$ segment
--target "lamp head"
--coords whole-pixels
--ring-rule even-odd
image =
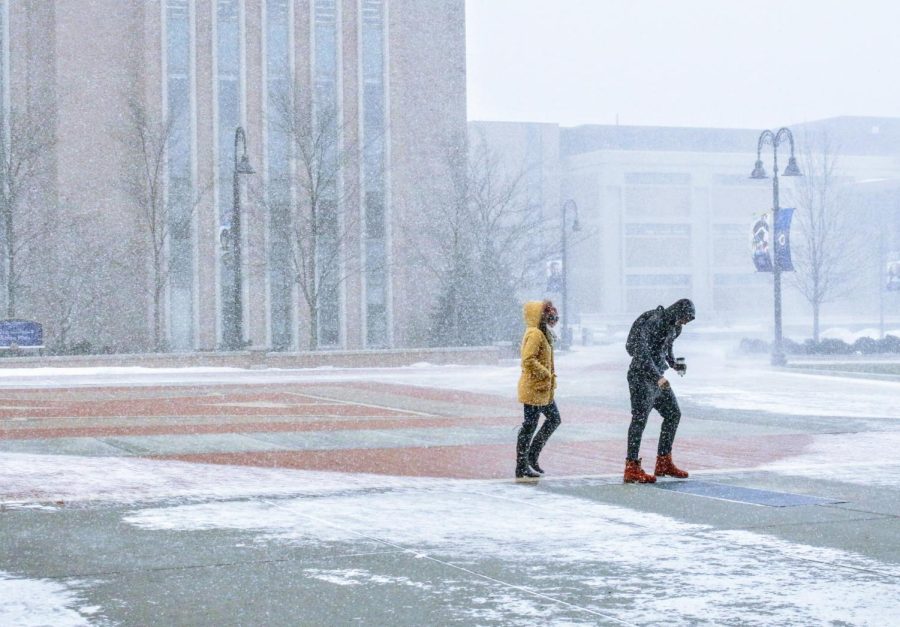
[[[247,155],[245,152],[242,156],[239,162],[236,167],[236,172],[240,174],[255,174],[255,170],[251,166]]]
[[[751,179],[764,179],[768,177],[763,166],[762,160],[758,159],[752,172],[750,176]]]
[[[799,168],[796,161],[795,156],[790,156],[788,164],[783,173],[782,176],[802,176],[802,173]]]

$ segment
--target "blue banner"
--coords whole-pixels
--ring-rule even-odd
[[[777,221],[774,227],[775,238],[774,243],[774,249],[775,261],[781,271],[794,271],[792,263],[790,248],[790,229],[794,208],[783,208],[778,211]]]
[[[781,271],[794,271],[790,249],[790,228],[794,211],[793,207],[778,210],[777,223],[773,226],[771,220],[771,214],[764,214],[754,222],[751,235],[751,247],[753,263],[758,272],[773,272],[775,262]],[[774,241],[771,235],[774,231]]]
[[[546,292],[562,292],[562,261],[555,259],[547,262],[546,277]]]
[[[900,253],[892,253],[887,257],[892,260],[887,262],[885,276],[886,274],[886,283],[885,288],[889,291],[900,291]]]

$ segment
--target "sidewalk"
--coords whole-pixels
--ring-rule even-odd
[[[842,417],[800,420],[767,412],[729,411],[687,401],[677,447],[677,462],[693,472],[688,481],[663,480],[654,486],[622,485],[620,476],[628,416],[622,400],[583,396],[561,399],[564,422],[540,459],[549,476],[532,485],[510,480],[519,406],[508,397],[383,381],[355,375],[284,379],[260,373],[230,384],[0,389],[0,624],[246,625],[597,624],[853,624],[890,625],[900,617],[900,461],[892,452],[898,439],[894,423],[870,419],[868,431],[837,434]],[[659,420],[654,414],[644,440],[645,465],[652,466]],[[830,450],[856,451],[837,459]]]
[[[240,351],[205,351],[158,353],[124,353],[77,355],[43,355],[1,356],[0,370],[28,368],[127,368],[131,367],[154,368],[183,368],[190,367],[258,369],[267,368],[328,368],[394,367],[426,362],[437,364],[496,364],[501,355],[500,346],[450,347],[407,349],[330,350],[296,352],[272,351],[253,347]]]

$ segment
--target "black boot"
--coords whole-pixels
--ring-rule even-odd
[[[542,475],[544,474],[544,470],[539,466],[536,454],[532,450],[529,454],[528,458],[530,467],[537,472]]]
[[[531,467],[540,474],[545,473],[538,463],[538,458],[544,446],[558,426],[558,422],[546,420],[535,436],[530,446],[527,458]]]
[[[528,457],[528,452],[531,436],[533,432],[529,434],[524,428],[519,431],[517,442],[515,476],[517,479],[526,478],[537,478],[541,475],[529,464]]]
[[[529,464],[525,458],[521,458],[517,460],[515,472],[515,476],[517,479],[526,478],[539,478],[541,475]]]

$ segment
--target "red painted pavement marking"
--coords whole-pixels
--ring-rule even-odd
[[[255,416],[275,415],[286,416],[301,414],[313,415],[329,402],[321,400],[322,388],[335,387],[374,391],[403,397],[496,409],[508,413],[514,419],[521,421],[521,408],[512,389],[509,395],[501,395],[431,388],[406,384],[359,381],[249,385],[245,384],[206,384],[189,388],[194,393],[186,394],[186,388],[177,386],[35,389],[4,390],[0,397],[0,419],[88,417],[185,416],[234,415]],[[606,419],[610,412],[561,401],[560,406],[564,421],[587,422]],[[357,404],[351,399],[334,398],[335,407],[355,407],[340,413],[361,416],[371,415],[367,404]],[[250,403],[254,402],[280,403],[290,406],[283,408],[273,407],[229,406],[230,403]],[[413,412],[395,407],[379,409],[379,413],[398,417]],[[3,404],[20,406],[33,405],[27,409],[2,408]],[[158,398],[151,395],[169,393]],[[83,397],[69,400],[65,396]],[[121,400],[110,396],[125,396]],[[83,399],[90,393],[91,399]],[[301,410],[307,404],[309,409]]]
[[[491,399],[490,406],[503,408],[504,413],[484,417],[458,416],[427,416],[399,408],[337,400],[332,403],[309,394],[281,389],[251,388],[253,392],[218,388],[214,394],[207,389],[197,389],[194,395],[185,395],[183,389],[165,388],[176,395],[145,398],[108,399],[109,394],[98,400],[60,399],[52,392],[53,399],[0,399],[0,403],[34,403],[32,408],[0,411],[0,439],[45,439],[67,437],[98,437],[124,435],[164,435],[366,429],[393,429],[411,427],[450,427],[482,425],[509,425],[513,429],[521,420],[521,405],[509,398],[477,396],[478,400]],[[623,412],[604,411],[594,407],[562,403],[563,423],[619,423],[627,426],[628,415]],[[402,396],[435,398],[444,396],[444,392],[413,386],[386,386],[392,394],[402,388]],[[179,421],[169,424],[141,424],[141,418],[156,419],[174,418]],[[228,421],[233,416],[262,418],[251,423]],[[106,425],[109,419],[128,419],[132,424]],[[34,423],[55,418],[54,425],[45,427]],[[222,421],[216,424],[205,423],[198,418],[212,418]],[[453,397],[467,397],[472,402],[471,394],[452,392]],[[59,421],[73,418],[71,426],[59,426]],[[123,395],[141,390],[127,388],[118,391]],[[282,419],[265,421],[264,417],[277,417]]]
[[[348,420],[342,419],[302,421],[235,422],[221,422],[216,424],[181,422],[176,424],[142,425],[137,417],[134,425],[82,425],[67,427],[20,426],[13,424],[0,424],[0,440],[39,439],[82,437],[94,437],[215,434],[220,433],[252,433],[362,430],[384,430],[414,428],[441,428],[509,426],[513,433],[518,426],[519,420],[510,416],[468,417],[423,417],[407,416],[396,418],[375,416],[369,417],[353,416],[360,419]],[[627,430],[627,422],[622,415],[616,414],[592,412],[590,416],[567,422],[592,422],[596,424],[619,421]]]
[[[369,391],[383,391],[388,388],[392,394],[408,396],[419,399],[448,402],[480,406],[491,405],[505,405],[511,403],[518,405],[516,399],[516,389],[511,387],[509,396],[494,394],[437,388],[396,383],[386,383],[363,381],[348,381],[344,386]]]
[[[253,396],[207,398],[154,399],[44,402],[42,406],[24,409],[0,409],[0,419],[87,417],[193,416],[228,415],[253,416],[267,415],[286,416],[315,416],[324,414],[360,416],[371,415],[374,408],[379,415],[400,416],[410,415],[409,411],[384,407],[375,408],[351,402],[339,401],[297,402],[296,396],[289,401],[282,401],[268,396],[259,395]],[[249,403],[282,404],[286,406],[255,406]]]
[[[185,407],[206,407],[205,413],[219,413],[207,409],[217,407],[221,410],[231,403],[249,403],[262,401],[286,404],[291,408],[227,407],[232,413],[244,415],[272,414],[281,411],[296,411],[296,406],[319,406],[330,403],[342,406],[359,406],[351,399],[321,399],[321,390],[330,384],[292,384],[278,385],[203,385],[192,388],[193,393],[185,395],[185,388],[175,386],[87,388],[33,389],[5,390],[0,395],[0,417],[54,417],[92,415],[148,415],[147,407],[153,407],[156,413],[169,407],[173,413],[181,414],[190,413]],[[358,382],[340,382],[339,387],[379,392],[425,400],[441,401],[480,406],[503,407],[520,407],[514,399],[514,389],[509,397],[449,390],[444,390],[401,384]],[[136,394],[144,395],[150,393],[171,392],[167,396],[134,398]],[[63,397],[76,395],[82,397],[90,394],[90,399],[67,399]],[[401,409],[385,410],[400,414],[409,412]],[[125,396],[124,400],[109,397],[118,395]]]
[[[468,479],[495,479],[512,477],[515,463],[515,443],[512,437],[509,445],[469,445],[395,448],[204,454],[153,457],[187,462],[301,469],[308,470],[379,474],[396,476],[437,477]],[[756,436],[728,441],[741,446],[722,446],[717,455],[711,456],[708,451],[724,444],[722,440],[696,439],[676,442],[675,461],[687,470],[707,470],[750,467],[779,460],[801,450],[812,441],[812,436],[803,434],[784,436]],[[557,477],[617,473],[624,469],[625,444],[624,433],[622,442],[612,441],[549,443],[541,457],[541,464],[549,476]],[[653,452],[656,447],[656,440],[645,439],[642,450]],[[644,466],[651,473],[655,462],[655,456],[647,455]]]
[[[67,437],[103,437],[137,435],[184,435],[230,433],[293,432],[359,430],[384,430],[410,428],[438,428],[484,426],[509,424],[505,418],[474,418],[408,418],[404,420],[390,420],[375,418],[363,420],[343,420],[300,422],[266,422],[210,424],[184,424],[147,426],[137,425],[81,427],[35,428],[23,428],[0,430],[0,440],[23,439],[47,439]]]
[[[27,410],[3,410],[1,415],[43,414],[41,418],[77,416],[82,421],[97,420],[99,424],[47,429],[31,424],[21,428],[9,420],[0,422],[0,439],[107,436],[112,435],[173,435],[205,433],[232,433],[325,430],[390,429],[417,427],[435,428],[510,425],[509,445],[483,445],[202,454],[161,457],[206,463],[235,464],[398,475],[489,479],[511,477],[514,460],[515,428],[521,420],[521,408],[511,393],[509,397],[403,385],[365,382],[340,382],[340,387],[353,387],[415,398],[503,409],[504,414],[485,417],[451,416],[422,417],[403,410],[366,405],[338,399],[333,403],[303,395],[302,389],[312,395],[339,384],[206,385],[190,388],[191,395],[182,386],[48,389],[5,392],[0,404],[28,406]],[[567,423],[616,423],[622,425],[622,439],[591,442],[551,441],[540,461],[551,476],[618,473],[622,469],[629,414],[562,402],[563,431]],[[675,461],[689,470],[750,467],[799,453],[813,439],[808,434],[723,438],[679,438],[676,443]],[[267,416],[318,418],[313,421],[257,421],[247,424],[228,422],[228,416]],[[174,425],[143,425],[139,419],[165,416],[185,419]],[[652,470],[656,441],[648,437],[644,441],[645,466]],[[112,416],[134,418],[135,424],[111,427],[101,422]],[[192,417],[221,416],[221,424],[191,424]],[[287,408],[235,406],[231,403],[284,403]],[[320,414],[333,410],[355,419],[339,421]]]

